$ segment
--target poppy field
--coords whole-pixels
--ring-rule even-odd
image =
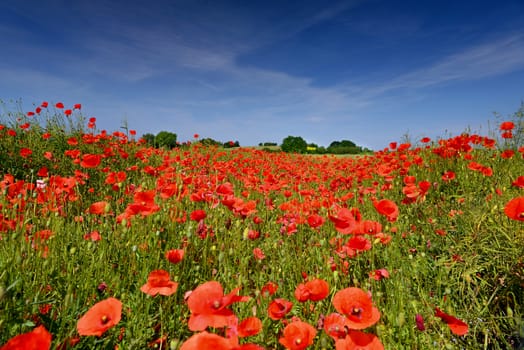
[[[0,349],[370,349],[521,349],[524,336],[524,177],[523,112],[499,123],[491,136],[466,133],[446,138],[393,142],[386,148],[372,154],[349,157],[292,154],[245,148],[225,149],[200,144],[197,137],[171,150],[151,148],[132,130],[105,131],[97,128],[96,119],[83,117],[82,106],[43,102],[28,111],[17,107],[0,111]]]

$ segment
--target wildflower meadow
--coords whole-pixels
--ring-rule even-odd
[[[128,127],[115,131],[98,130],[96,119],[84,117],[81,105],[42,102],[25,111],[20,104],[2,104],[0,115],[0,349],[368,349],[523,349],[524,256],[524,108],[498,123],[489,136],[469,132],[438,139],[425,138],[390,143],[388,148],[359,156],[303,155],[241,147],[229,149],[203,145],[197,137],[172,149],[151,147]]]

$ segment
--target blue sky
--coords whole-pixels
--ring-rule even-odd
[[[220,141],[237,140],[244,146],[267,142],[280,142],[287,136],[302,136],[306,141],[328,146],[332,141],[347,139],[372,149],[382,149],[392,141],[401,141],[407,133],[414,140],[424,136],[435,138],[458,134],[467,129],[486,133],[490,124],[493,129],[494,112],[507,116],[516,111],[524,100],[524,5],[521,0],[489,1],[407,1],[385,0],[283,1],[115,0],[44,0],[37,1],[1,0],[0,9],[0,100],[21,100],[26,112],[42,101],[63,102],[67,107],[81,102],[84,116],[97,118],[99,128],[117,131],[125,122],[140,135],[165,130],[177,133],[179,141],[191,140],[195,133]]]

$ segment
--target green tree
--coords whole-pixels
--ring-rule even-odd
[[[336,148],[340,146],[340,142],[338,141],[334,141],[328,146],[328,150],[330,148]]]
[[[341,141],[333,141],[329,146],[329,148],[348,147],[356,147],[356,144],[353,142],[349,140],[343,140]]]
[[[208,137],[208,138],[201,139],[199,142],[204,145],[207,146],[221,146],[222,144],[222,143],[213,139]]]
[[[341,141],[333,141],[327,149],[328,154],[329,153],[336,154],[355,154],[360,153],[362,152],[362,148],[358,146],[353,142],[348,140],[343,140]]]
[[[307,143],[302,137],[288,136],[283,141],[281,147],[282,151],[289,153],[305,153],[307,149]]]
[[[155,137],[155,146],[159,147],[163,147],[171,149],[177,146],[177,135],[174,133],[166,131],[160,131]]]
[[[146,142],[148,145],[153,146],[155,145],[155,135],[150,133],[147,133],[142,136],[142,137]]]
[[[345,147],[356,147],[356,144],[354,142],[347,140],[344,140],[340,141],[340,146]]]
[[[225,142],[223,145],[224,148],[229,148],[240,147],[240,145],[238,141],[232,142],[234,141],[227,141],[229,142]]]

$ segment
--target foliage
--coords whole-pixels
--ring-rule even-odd
[[[155,146],[160,147],[164,147],[170,149],[175,148],[177,145],[177,136],[175,133],[166,131],[161,131],[155,136],[154,140]]]
[[[95,121],[70,129],[74,117],[81,121],[80,107],[65,115],[66,108],[41,106],[30,113],[8,112],[0,117],[0,345],[20,336],[33,339],[52,337],[52,348],[96,349],[181,348],[213,343],[218,348],[235,348],[252,343],[268,349],[281,349],[302,343],[310,349],[325,349],[350,345],[355,337],[392,349],[516,349],[522,341],[524,286],[524,196],[524,148],[511,145],[511,138],[492,138],[469,133],[434,141],[424,139],[420,146],[393,143],[386,150],[356,157],[314,156],[240,148],[228,150],[195,142],[174,149],[154,148],[126,133],[97,131]]]
[[[226,148],[233,148],[240,147],[239,141],[229,141],[224,143],[223,142],[223,147]]]
[[[339,155],[348,154],[352,154],[373,153],[369,150],[358,146],[353,142],[348,140],[334,141],[326,148],[313,143],[307,143],[302,137],[288,136],[283,141],[281,147],[282,151],[286,152],[316,154],[334,154]]]
[[[153,146],[154,148],[155,144],[155,135],[150,133],[145,133],[147,134],[143,134],[142,137],[148,145]]]
[[[354,142],[347,140],[343,140],[341,141],[334,141],[330,144],[328,148],[349,147],[356,147],[356,145]]]
[[[363,149],[355,144],[354,142],[347,140],[344,140],[340,141],[334,141],[330,144],[326,150],[328,153],[337,154],[355,154],[362,153]]]
[[[281,146],[282,151],[288,153],[306,153],[307,147],[307,142],[301,137],[291,136],[289,136],[284,139],[283,140]]]

